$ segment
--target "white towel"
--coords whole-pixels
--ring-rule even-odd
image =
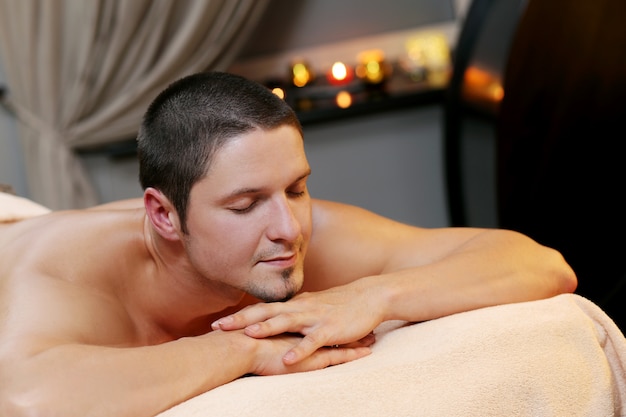
[[[43,214],[49,213],[51,210],[26,198],[3,192],[0,192],[0,223],[7,222],[12,222]]]
[[[381,416],[483,417],[492,416],[590,416],[626,416],[626,340],[612,320],[592,302],[577,295],[567,294],[544,300],[490,307],[411,325],[396,321],[383,323],[376,331],[377,339],[371,355],[355,361],[317,371],[279,376],[241,378],[186,401],[162,413],[157,417],[242,416],[264,417]]]

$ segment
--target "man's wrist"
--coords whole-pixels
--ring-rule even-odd
[[[211,340],[207,348],[206,342],[203,342],[202,348],[205,353],[209,352],[210,356],[209,361],[214,364],[216,360],[231,364],[233,373],[231,374],[234,379],[252,372],[255,368],[255,359],[258,353],[258,341],[244,334],[242,330],[236,330],[228,331],[216,330],[199,337],[192,337],[191,339],[197,339]]]

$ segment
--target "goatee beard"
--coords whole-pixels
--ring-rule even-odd
[[[283,285],[285,291],[284,296],[278,297],[274,291],[261,285],[259,286],[255,286],[248,291],[252,295],[265,302],[283,302],[292,298],[296,295],[300,288],[292,282],[293,275],[296,267],[291,267],[285,269],[280,272],[280,275]]]

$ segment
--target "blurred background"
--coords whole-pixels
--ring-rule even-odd
[[[626,16],[626,2],[618,0],[393,0],[387,2],[343,0],[172,1],[160,0],[79,1],[3,0],[0,4],[0,156],[0,183],[11,186],[15,193],[56,209],[71,208],[140,196],[134,138],[146,105],[170,82],[192,72],[216,69],[240,74],[271,87],[295,109],[304,127],[305,145],[313,173],[309,182],[312,196],[359,205],[400,221],[427,227],[460,226],[501,227],[517,230],[561,251],[579,275],[579,293],[597,302],[624,329],[626,292],[624,179],[625,137],[622,124],[626,117],[626,34],[621,23]]]
[[[356,109],[341,109],[331,104],[299,112],[304,125],[306,147],[313,169],[310,187],[315,196],[358,204],[400,220],[427,226],[443,226],[448,224],[441,155],[442,113],[441,94],[433,100],[427,95],[423,104],[418,94],[413,102],[393,104],[392,100],[373,109],[366,105]],[[368,50],[381,50],[389,63],[406,51],[406,42],[417,33],[432,29],[454,41],[460,19],[459,6],[455,1],[425,0],[394,0],[388,3],[371,1],[306,0],[302,1],[270,0],[260,11],[256,22],[247,24],[248,31],[238,53],[225,63],[218,61],[219,69],[235,72],[261,82],[283,80],[288,85],[291,63],[299,60],[307,62],[317,75],[314,81],[302,89],[324,97],[333,97],[336,92],[327,90],[325,73],[336,60],[355,67],[358,53]],[[77,146],[70,142],[67,147],[85,169],[99,203],[141,195],[137,179],[138,169],[134,152],[134,131],[122,137],[112,137],[103,143]],[[46,200],[45,190],[38,194],[33,185],[39,178],[28,179],[16,113],[0,108],[0,182],[12,185],[17,193],[49,206],[57,204],[64,209],[67,201]],[[0,57],[0,83],[12,94],[6,69],[11,58],[6,51]],[[42,99],[43,90],[38,93],[28,92],[34,101]],[[178,76],[160,80],[159,90]],[[69,7],[82,2],[65,1]],[[42,145],[29,141],[27,146],[37,147]],[[53,108],[50,119],[58,118]],[[140,125],[140,113],[133,125]],[[93,117],[85,112],[83,119]],[[59,93],[60,104],[64,94]]]

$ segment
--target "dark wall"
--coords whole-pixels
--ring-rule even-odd
[[[527,234],[545,245],[559,249],[577,273],[579,281],[578,293],[596,302],[626,331],[626,264],[623,259],[626,252],[626,201],[624,197],[626,182],[624,127],[626,112],[626,37],[623,20],[626,15],[626,3],[622,0],[553,0],[549,1],[531,0],[522,20],[512,47],[505,77],[505,93],[501,108],[497,142],[499,146],[499,196],[501,225]]]

